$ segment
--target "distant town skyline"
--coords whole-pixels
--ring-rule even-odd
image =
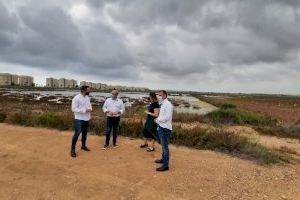
[[[174,0],[155,0],[151,1],[129,0],[103,0],[99,1],[71,0],[60,1],[56,0],[1,0],[0,5],[0,72],[7,72],[15,74],[30,74],[34,76],[37,84],[43,84],[46,77],[63,77],[80,81],[87,80],[93,82],[103,81],[115,85],[126,85],[156,89],[209,92],[300,94],[300,86],[299,82],[300,72],[300,1],[291,0],[287,1],[235,0],[194,0],[190,1]]]
[[[100,90],[107,90],[118,89],[122,91],[133,91],[142,92],[149,91],[149,88],[145,87],[138,87],[126,85],[112,85],[108,83],[100,82],[80,81],[79,83],[77,80],[73,79],[69,79],[62,77],[58,78],[50,77],[46,77],[45,80],[45,84],[39,84],[34,81],[35,80],[33,76],[16,74],[8,73],[1,73],[0,71],[0,86],[29,86],[53,88],[80,88],[80,86],[88,86],[93,89]]]

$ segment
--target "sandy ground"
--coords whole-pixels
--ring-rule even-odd
[[[199,199],[230,200],[239,199],[258,200],[263,199],[270,200],[291,199],[300,200],[300,165],[289,165],[263,166],[251,161],[229,156],[225,154],[217,153],[210,151],[201,151],[171,146],[171,168],[169,172],[161,173],[154,171],[157,166],[153,161],[160,156],[160,149],[154,153],[148,153],[143,150],[139,149],[140,140],[131,140],[127,138],[119,138],[119,148],[105,151],[100,148],[104,141],[104,137],[88,136],[88,142],[92,152],[83,152],[78,149],[78,158],[72,159],[69,155],[70,142],[72,133],[38,128],[27,128],[0,124],[0,199],[7,200],[35,199],[39,200],[98,199]]]

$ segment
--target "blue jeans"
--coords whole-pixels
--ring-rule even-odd
[[[159,126],[158,131],[158,135],[160,139],[162,147],[162,153],[163,167],[169,167],[169,157],[170,159],[169,146],[170,138],[172,131],[170,130]]]
[[[88,121],[81,120],[75,119],[74,122],[74,126],[75,132],[72,139],[72,145],[71,149],[74,150],[76,149],[76,144],[79,136],[82,132],[82,147],[85,147],[86,145],[87,132],[88,126]]]
[[[106,145],[109,145],[110,141],[111,134],[111,130],[113,130],[113,144],[116,145],[117,140],[117,136],[119,132],[119,129],[120,117],[107,117],[106,120],[106,132],[105,130],[106,136]]]

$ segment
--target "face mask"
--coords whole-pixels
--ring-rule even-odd
[[[117,99],[117,95],[113,95],[111,96],[113,100],[116,100]]]
[[[91,92],[88,92],[84,93],[88,96],[90,93]]]
[[[161,104],[163,100],[163,99],[160,95],[158,98],[158,103]]]

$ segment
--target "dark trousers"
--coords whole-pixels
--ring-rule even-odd
[[[120,117],[107,117],[106,120],[106,132],[105,130],[106,136],[106,145],[109,145],[110,141],[111,134],[111,130],[113,130],[113,144],[115,145],[117,141],[117,136],[119,132]]]
[[[170,138],[172,131],[170,130],[159,126],[158,131],[158,136],[159,136],[162,148],[162,154],[163,166],[165,167],[169,167],[169,157],[170,159],[169,146]]]
[[[72,139],[72,145],[71,149],[74,150],[76,149],[76,144],[79,136],[82,132],[82,147],[84,147],[86,146],[86,142],[88,126],[88,121],[80,120],[75,119],[74,124],[74,126],[75,132]]]

